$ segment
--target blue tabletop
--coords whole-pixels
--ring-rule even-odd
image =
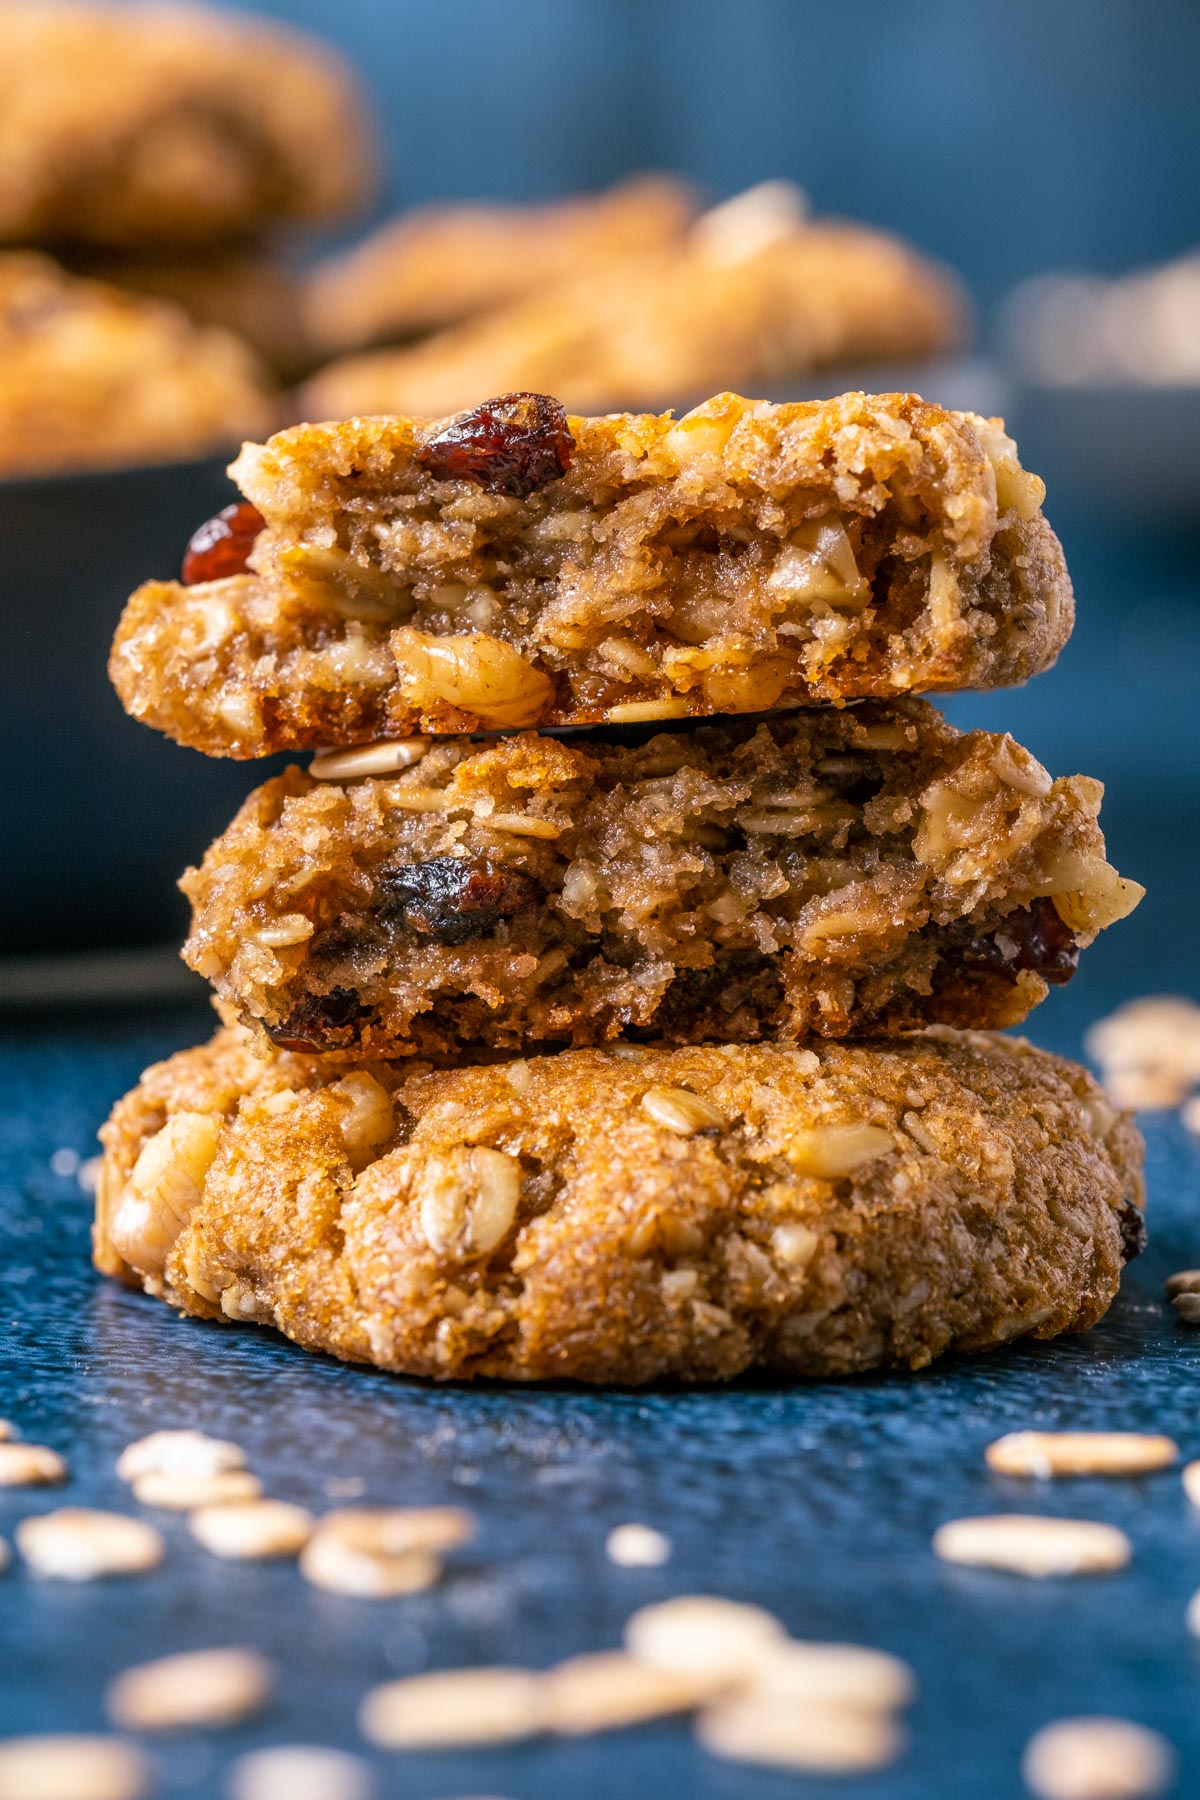
[[[1200,1342],[1163,1304],[1162,1282],[1171,1269],[1200,1263],[1200,1144],[1173,1116],[1148,1119],[1151,1242],[1105,1321],[1087,1336],[939,1365],[917,1376],[800,1387],[746,1381],[722,1390],[627,1392],[420,1385],[305,1355],[269,1333],[180,1321],[161,1305],[95,1278],[87,1262],[88,1203],[54,1152],[92,1153],[95,1127],[146,1062],[208,1033],[212,1013],[193,1010],[26,1018],[0,1034],[0,1414],[70,1459],[68,1488],[0,1492],[0,1536],[26,1514],[68,1502],[128,1508],[112,1464],[126,1442],[160,1426],[193,1425],[239,1441],[269,1492],[321,1510],[352,1480],[369,1501],[469,1504],[482,1527],[440,1588],[404,1600],[369,1604],[308,1587],[291,1565],[231,1565],[210,1558],[165,1514],[166,1566],[130,1581],[74,1585],[36,1582],[16,1566],[0,1578],[0,1734],[101,1728],[104,1683],[125,1665],[189,1646],[259,1644],[281,1668],[280,1695],[262,1719],[228,1732],[178,1735],[149,1745],[163,1795],[218,1796],[230,1758],[251,1745],[299,1741],[357,1748],[356,1703],[380,1679],[425,1668],[500,1661],[537,1665],[613,1643],[636,1605],[678,1592],[713,1592],[767,1604],[798,1634],[875,1644],[908,1658],[921,1681],[906,1757],[888,1772],[856,1781],[806,1780],[717,1763],[698,1751],[684,1723],[502,1751],[378,1758],[380,1792],[423,1799],[486,1792],[523,1800],[650,1793],[750,1800],[782,1793],[994,1800],[1020,1794],[1019,1752],[1033,1729],[1059,1715],[1112,1711],[1161,1728],[1181,1754],[1180,1795],[1200,1792],[1200,1645],[1188,1640],[1183,1609],[1200,1582],[1200,1517],[1189,1512],[1177,1475],[1030,1487],[986,1472],[983,1447],[1004,1430],[1037,1425],[1166,1430],[1200,1456],[1194,1375]],[[1190,556],[1160,544],[1154,553],[1081,534],[1068,544],[1084,604],[1081,630],[1061,669],[1022,693],[955,703],[955,715],[1008,726],[1058,773],[1082,768],[1109,781],[1106,821],[1114,860],[1152,888],[1144,908],[1087,954],[1075,983],[1052,996],[1030,1025],[1038,1042],[1077,1055],[1087,1022],[1134,993],[1195,988],[1198,600]],[[1040,1583],[942,1565],[928,1547],[939,1522],[962,1513],[1028,1508],[1119,1523],[1135,1543],[1131,1568],[1117,1576]],[[605,1558],[606,1531],[634,1519],[668,1532],[675,1554],[662,1569],[619,1570]]]

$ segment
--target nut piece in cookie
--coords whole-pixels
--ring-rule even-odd
[[[232,1028],[148,1071],[104,1127],[105,1167],[97,1195],[96,1260],[181,1309],[208,1319],[272,1324],[303,1346],[398,1372],[442,1378],[573,1379],[600,1383],[722,1379],[757,1366],[802,1379],[878,1367],[920,1367],[948,1349],[983,1350],[1025,1335],[1048,1337],[1095,1323],[1115,1295],[1123,1264],[1120,1212],[1141,1202],[1140,1139],[1081,1068],[1014,1040],[945,1030],[877,1044],[717,1046],[623,1054],[590,1050],[444,1071],[384,1060],[344,1076],[324,1058],[280,1053],[261,1059],[248,1032]],[[200,1192],[168,1247],[124,1247],[112,1236],[136,1167],[179,1116],[208,1118],[217,1144]],[[685,1134],[641,1103],[648,1092],[702,1096],[719,1122]],[[209,1508],[221,1526],[259,1508]]]
[[[1060,546],[1041,512],[1044,484],[1023,469],[1000,423],[931,406],[913,395],[846,394],[834,400],[773,405],[722,393],[684,416],[567,417],[547,392],[507,394],[450,419],[378,418],[292,428],[241,452],[232,473],[266,523],[250,558],[252,572],[193,586],[151,581],[130,599],[117,634],[109,671],[127,711],[182,742],[212,754],[241,757],[434,733],[682,718],[1022,681],[1051,664],[1070,632],[1074,604]]]

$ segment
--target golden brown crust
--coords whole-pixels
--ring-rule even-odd
[[[461,320],[576,276],[588,277],[612,259],[678,239],[696,214],[696,201],[686,184],[665,175],[639,175],[601,193],[525,205],[463,204],[428,207],[391,220],[351,249],[335,255],[313,270],[306,286],[305,311],[312,340],[330,353],[385,341]]]
[[[962,336],[964,310],[958,286],[948,274],[890,235],[848,222],[801,223],[740,256],[707,239],[704,220],[690,238],[643,256],[600,260],[575,281],[533,288],[529,297],[415,346],[344,358],[317,374],[302,394],[302,410],[309,419],[387,412],[436,417],[473,405],[484,395],[522,389],[555,393],[572,412],[650,411],[690,405],[718,387],[765,392],[817,368],[917,358],[947,350]]]
[[[137,464],[188,458],[226,450],[247,432],[268,429],[277,412],[265,374],[246,346],[224,331],[198,328],[177,307],[69,275],[49,258],[29,252],[0,253],[0,476]]]
[[[1104,860],[1097,784],[1081,776],[1057,781],[1006,735],[955,732],[924,702],[817,709],[615,743],[586,734],[566,743],[527,733],[489,745],[444,740],[399,775],[316,781],[295,768],[260,788],[182,884],[194,908],[185,955],[233,1012],[284,1045],[356,1058],[401,1055],[446,1057],[604,1043],[632,1031],[678,1043],[878,1034],[938,1021],[992,1027],[1020,1022],[1048,988],[1072,974],[1079,949],[1116,910],[1092,912],[1088,929],[1070,930],[1050,897],[1122,888]]]
[[[364,126],[366,103],[349,71],[327,46],[279,25],[188,4],[79,4],[72,0],[8,0],[0,9],[0,50],[5,70],[5,102],[0,114],[0,242],[69,241],[127,248],[200,246],[252,234],[273,220],[329,220],[340,216],[363,199],[373,162]]]
[[[913,395],[853,395],[777,406],[721,394],[686,416],[622,415],[568,421],[575,447],[565,474],[519,496],[489,491],[475,479],[438,479],[421,466],[444,427],[397,417],[295,427],[241,453],[234,476],[268,522],[251,559],[257,572],[212,587],[150,582],[132,598],[119,628],[109,672],[128,711],[180,741],[215,755],[249,756],[381,736],[763,710],[797,704],[1021,682],[1052,663],[1070,632],[1074,603],[1060,545],[1040,511],[1044,485],[1022,469],[999,423],[931,406]]]
[[[1140,1234],[1141,1140],[1083,1069],[1017,1041],[941,1032],[882,1045],[565,1052],[557,1057],[438,1073],[382,1063],[336,1081],[318,1059],[284,1055],[259,1063],[245,1034],[233,1029],[148,1071],[106,1124],[96,1232],[97,1263],[198,1316],[273,1324],[304,1347],[414,1375],[628,1383],[725,1378],[757,1365],[801,1378],[924,1364],[946,1350],[982,1350],[1026,1334],[1044,1338],[1093,1325],[1109,1304]]]

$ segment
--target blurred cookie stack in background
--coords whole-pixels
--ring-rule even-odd
[[[360,208],[370,191],[373,161],[364,100],[351,74],[327,48],[279,25],[189,6],[86,5],[74,0],[14,0],[0,9],[0,53],[7,73],[0,125],[0,324],[4,350],[0,394],[0,474],[177,460],[233,445],[278,417],[274,389],[303,362],[299,292],[281,233],[300,226],[330,225]]]

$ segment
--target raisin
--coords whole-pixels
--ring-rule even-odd
[[[1075,973],[1080,950],[1075,936],[1060,918],[1050,899],[1040,898],[1029,908],[1010,912],[992,932],[976,936],[967,926],[952,927],[945,935],[952,941],[955,960],[964,968],[1015,973],[1034,972],[1051,985],[1065,984]]]
[[[249,556],[259,535],[265,527],[265,521],[259,510],[247,501],[232,504],[200,526],[189,540],[183,561],[181,575],[183,583],[188,586],[229,578],[246,572]]]
[[[377,883],[383,897],[378,911],[383,919],[453,947],[492,931],[500,921],[532,909],[540,897],[540,885],[524,872],[494,868],[487,864],[447,857],[379,872]]]
[[[309,995],[303,998],[284,1022],[267,1028],[268,1035],[277,1048],[290,1051],[315,1053],[351,1047],[359,1041],[362,1023],[373,1017],[373,1008],[364,1007],[356,990],[335,986],[325,995]]]
[[[466,479],[490,493],[524,498],[563,476],[569,468],[575,442],[568,428],[565,410],[557,400],[537,393],[517,392],[489,400],[470,411],[459,414],[417,451],[417,463],[437,479]]]
[[[1128,1263],[1143,1252],[1148,1242],[1148,1234],[1143,1215],[1139,1208],[1131,1200],[1124,1200],[1117,1210],[1117,1216],[1121,1241],[1123,1263]]]

